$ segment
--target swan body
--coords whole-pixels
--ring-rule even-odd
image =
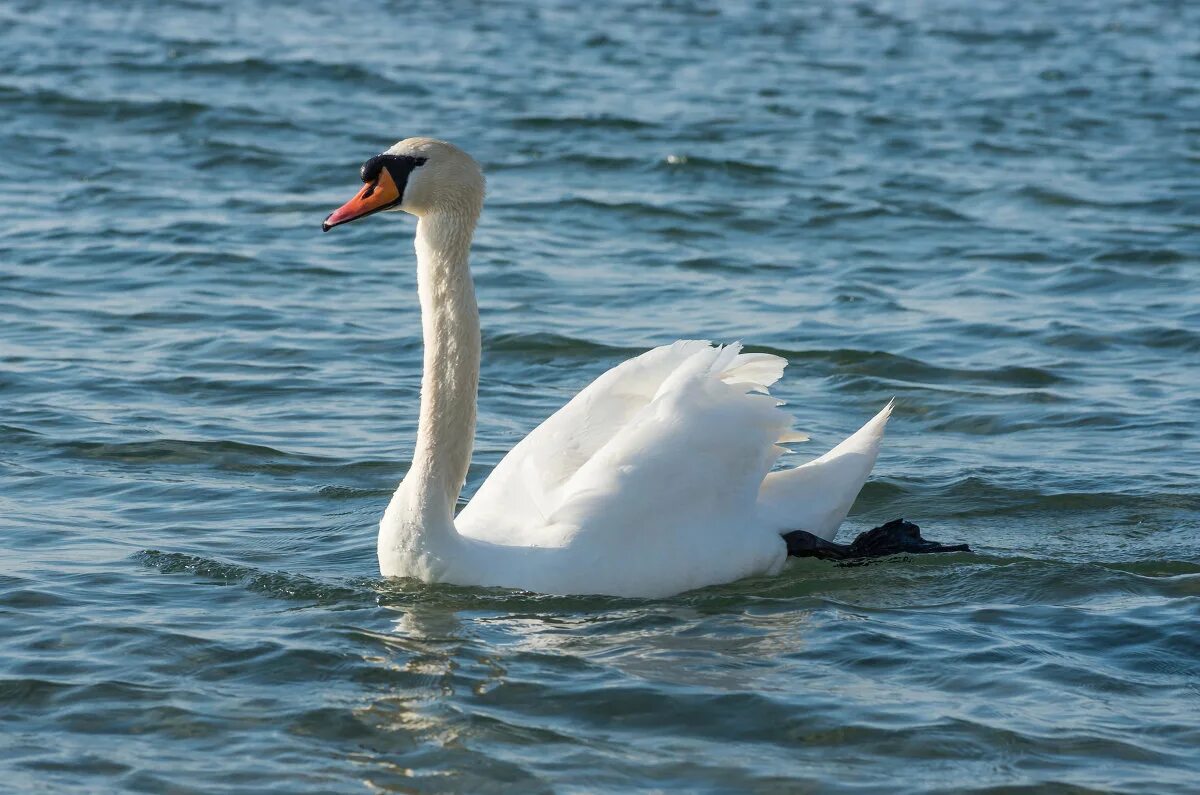
[[[326,229],[375,212],[401,210],[416,215],[417,278],[425,346],[418,434],[411,467],[390,501],[380,525],[378,551],[381,574],[463,585],[508,587],[546,593],[657,597],[781,570],[788,554],[782,533],[800,529],[831,541],[873,466],[891,409],[890,403],[857,432],[822,457],[799,467],[772,472],[792,422],[767,391],[781,376],[786,362],[776,355],[742,352],[739,344],[715,346],[706,341],[682,341],[650,350],[605,372],[507,453],[457,518],[453,511],[471,459],[481,350],[478,313],[468,265],[470,242],[483,201],[484,183],[480,169],[468,155],[446,142],[412,137],[363,165],[363,191],[327,219]]]

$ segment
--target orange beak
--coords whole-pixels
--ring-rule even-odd
[[[374,181],[366,184],[356,196],[329,215],[322,224],[322,229],[327,232],[334,227],[372,214],[392,206],[400,201],[401,195],[388,170],[385,168],[380,170],[378,178]]]

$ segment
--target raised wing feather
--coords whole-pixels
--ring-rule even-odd
[[[779,453],[774,442],[790,422],[771,397],[754,393],[748,387],[763,385],[738,380],[736,353],[725,357],[726,348],[695,356],[670,375],[652,401],[568,480],[548,521],[547,536],[586,562],[621,592],[635,592],[642,583],[655,583],[666,592],[678,592],[713,582],[729,581],[778,567],[785,557],[778,534],[753,520],[760,485]]]
[[[710,382],[725,388],[724,396],[751,400],[745,393],[751,389],[763,391],[782,375],[784,360],[765,354],[739,354],[740,346],[713,347],[707,341],[683,341],[651,350],[606,372],[521,441],[497,466],[455,522],[461,534],[503,544],[559,544],[563,504],[568,497],[583,501],[586,490],[599,488],[588,474],[614,465],[614,457],[637,458],[639,448],[647,461],[664,451],[645,450],[670,428],[685,436],[702,430],[693,426],[704,402],[686,403],[686,398],[693,385]],[[687,481],[685,474],[677,468],[660,477]],[[656,434],[648,431],[658,414],[661,426]],[[596,459],[601,450],[607,451],[603,459]],[[704,436],[691,439],[701,445]],[[682,446],[682,437],[671,442]],[[718,419],[707,415],[706,422]]]

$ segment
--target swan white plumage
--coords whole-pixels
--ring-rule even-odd
[[[400,210],[418,216],[415,242],[424,349],[419,422],[412,465],[390,501],[380,525],[378,551],[381,574],[463,585],[508,587],[546,593],[658,597],[780,570],[788,555],[782,532],[801,529],[831,540],[873,467],[891,407],[890,403],[855,434],[818,459],[796,468],[772,472],[792,422],[767,391],[781,376],[786,362],[776,355],[742,352],[739,344],[715,346],[705,341],[681,341],[648,351],[607,371],[529,434],[505,456],[456,519],[454,509],[468,470],[473,442],[481,349],[479,317],[467,260],[484,195],[484,178],[475,160],[451,144],[428,138],[409,138],[363,164],[361,192],[327,218],[325,229],[380,211]]]

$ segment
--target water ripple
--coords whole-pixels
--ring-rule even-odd
[[[0,277],[0,712],[6,792],[393,792],[1193,792],[1199,773],[1200,504],[1195,356],[1200,350],[1195,162],[1198,5],[1163,2],[941,5],[731,2],[356,5],[185,0],[135,5],[32,1],[0,8],[3,259]],[[609,366],[676,337],[739,341],[792,362],[775,392],[813,439],[784,464],[820,454],[897,396],[884,452],[843,533],[904,515],[974,553],[889,558],[858,566],[795,560],[781,574],[656,600],[550,596],[377,578],[374,527],[411,454],[421,373],[410,220],[394,217],[320,236],[319,220],[352,192],[361,160],[410,133],[458,140],[486,165],[490,192],[473,259],[485,330],[480,419],[467,497],[516,440]]]

